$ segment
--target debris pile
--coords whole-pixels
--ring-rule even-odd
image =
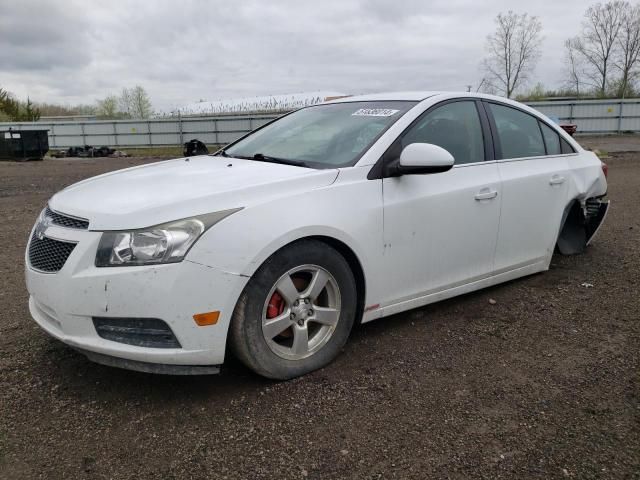
[[[121,151],[105,146],[95,147],[90,145],[86,145],[82,147],[71,147],[67,149],[61,149],[53,152],[52,156],[56,158],[63,158],[76,157],[83,158],[106,157],[128,157],[129,155],[125,152]]]

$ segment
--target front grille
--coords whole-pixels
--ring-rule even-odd
[[[45,216],[51,219],[51,223],[60,226],[68,228],[79,229],[88,229],[89,221],[84,219],[76,218],[72,217],[53,211],[47,206],[45,212]]]
[[[171,329],[166,322],[160,319],[152,318],[121,318],[93,317],[93,321],[96,331],[100,337],[109,340],[130,345],[153,348],[181,348],[181,346]]]
[[[28,255],[30,265],[37,270],[49,273],[54,273],[59,271],[63,266],[77,244],[68,242],[51,239],[47,237],[38,238],[34,231],[29,244]]]

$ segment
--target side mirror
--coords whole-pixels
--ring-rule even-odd
[[[422,143],[414,143],[405,147],[401,153],[400,158],[389,167],[389,176],[398,176],[410,174],[425,174],[445,172],[451,169],[454,164],[454,157],[446,150],[434,144]]]

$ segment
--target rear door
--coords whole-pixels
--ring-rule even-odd
[[[561,139],[553,129],[525,111],[506,105],[490,102],[484,102],[491,121],[499,172],[502,183],[502,199],[499,234],[496,248],[495,265],[496,273],[540,262],[546,262],[553,252],[568,194],[568,162],[562,151]]]

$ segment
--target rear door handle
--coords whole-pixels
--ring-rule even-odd
[[[483,189],[475,195],[475,200],[480,201],[485,200],[489,200],[494,198],[497,197],[498,193],[496,190],[491,190],[488,188],[484,189]]]
[[[565,182],[565,177],[560,175],[554,175],[550,178],[549,183],[551,185],[559,185]]]

